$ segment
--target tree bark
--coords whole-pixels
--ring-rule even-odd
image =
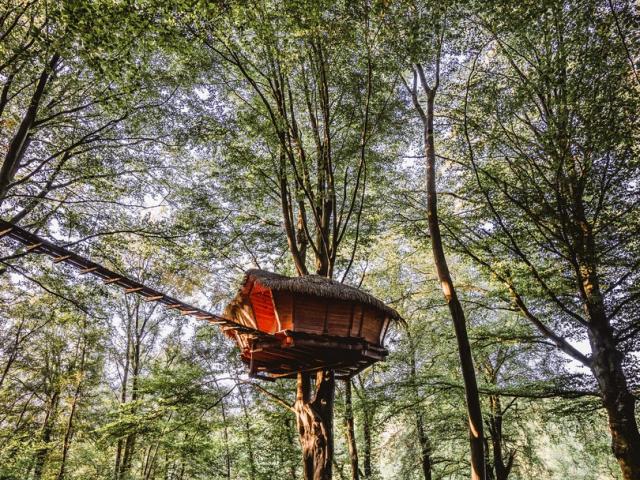
[[[333,412],[335,388],[334,372],[330,370],[323,370],[316,373],[315,392],[313,399],[311,399],[311,377],[307,374],[298,372],[296,401],[294,407],[303,458],[303,476],[305,480],[330,480],[332,476],[333,438]]]
[[[483,426],[480,402],[472,355],[467,331],[465,315],[459,300],[450,274],[442,242],[438,218],[437,203],[434,128],[434,106],[436,87],[430,89],[422,82],[427,94],[427,109],[423,117],[424,127],[424,144],[427,167],[428,226],[431,239],[432,251],[437,273],[454,325],[465,389],[469,426],[469,433],[471,452],[472,480],[484,479],[486,475],[483,438]]]
[[[227,480],[231,480],[231,457],[229,444],[228,421],[226,411],[224,396],[220,401],[220,407],[222,416],[223,424],[223,434],[225,449],[225,475]],[[217,379],[213,378],[217,389],[218,385]]]

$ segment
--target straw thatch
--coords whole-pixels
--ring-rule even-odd
[[[264,286],[272,290],[279,291],[287,291],[293,293],[311,295],[325,298],[355,302],[370,305],[384,312],[390,318],[396,320],[400,319],[400,315],[393,309],[384,304],[383,302],[369,294],[361,290],[318,275],[310,275],[299,277],[288,277],[264,270],[252,269],[246,272],[244,283],[252,277]]]

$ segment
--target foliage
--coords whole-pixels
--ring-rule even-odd
[[[611,447],[606,391],[596,363],[599,333],[594,330],[593,284],[599,285],[613,352],[634,403],[639,387],[639,171],[637,6],[625,1],[472,2],[348,1],[162,2],[4,0],[0,6],[0,215],[114,269],[213,311],[221,311],[245,269],[257,266],[288,274],[317,272],[365,289],[398,310],[405,321],[394,324],[385,341],[390,357],[350,380],[360,479],[408,479],[429,478],[454,479],[469,477],[467,417],[455,338],[430,255],[421,126],[408,91],[413,64],[443,57],[435,120],[439,216],[451,271],[465,310],[485,423],[487,462],[494,479],[500,462],[509,466],[508,478],[622,478]],[[213,326],[178,316],[27,252],[4,238],[0,244],[0,479],[239,479],[302,478],[295,418],[281,404],[295,402],[290,380],[255,386],[228,340]],[[345,383],[339,382],[336,396],[334,478],[355,478],[351,469]]]

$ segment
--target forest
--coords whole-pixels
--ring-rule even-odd
[[[640,4],[629,0],[0,0],[0,221],[0,279],[0,480],[409,480],[640,479]],[[255,374],[224,325],[202,319],[201,310],[223,316],[248,272],[273,272],[377,302],[391,316],[379,359],[345,375],[330,365],[276,379]],[[135,282],[127,286],[64,262],[75,254]],[[165,308],[138,283],[197,307]],[[53,260],[43,252],[44,241],[73,252]],[[17,230],[44,240],[29,245],[15,240]],[[274,284],[281,277],[260,273]]]

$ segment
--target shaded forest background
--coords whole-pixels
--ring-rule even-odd
[[[0,216],[177,297],[218,313],[235,292],[245,269],[257,267],[290,275],[319,272],[370,292],[397,310],[407,322],[394,325],[387,338],[390,357],[338,387],[336,397],[334,479],[458,479],[470,476],[467,413],[454,331],[433,263],[428,230],[423,125],[414,105],[426,102],[425,82],[435,88],[434,119],[440,222],[450,269],[466,315],[483,413],[486,456],[491,479],[623,479],[611,447],[609,398],[593,355],[600,348],[589,297],[595,277],[613,350],[631,410],[640,395],[640,159],[639,154],[640,24],[637,6],[625,1],[417,2],[351,1],[162,2],[0,0]],[[0,479],[301,479],[300,454],[293,415],[279,403],[294,401],[293,382],[260,383],[248,378],[235,349],[214,326],[172,313],[19,248],[7,239],[0,246]],[[316,210],[305,205],[313,190],[319,208],[334,211],[327,239],[302,231]],[[328,264],[313,264],[312,253],[324,248]],[[355,427],[355,451],[348,440],[351,422]]]

